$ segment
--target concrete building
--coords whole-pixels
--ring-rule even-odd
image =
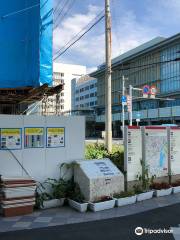
[[[62,90],[60,94],[57,94],[47,98],[45,97],[40,105],[36,109],[32,114],[45,115],[64,115],[67,113],[71,112],[72,108],[72,88],[71,83],[72,79],[77,78],[77,79],[86,74],[86,66],[68,64],[58,63],[53,63],[53,86],[55,87],[59,85],[59,84],[63,84],[64,85],[64,89]]]
[[[78,79],[74,79],[75,83],[75,87],[73,88],[72,99],[72,109],[75,110],[90,109],[94,109],[97,105],[97,79],[90,77],[87,74],[86,76],[82,76],[82,77]],[[71,83],[74,84],[74,82]]]
[[[97,79],[90,77],[86,75],[78,79],[77,78],[73,79],[71,83],[72,89],[72,111],[68,114],[75,115],[80,115],[85,116],[86,122],[86,137],[93,137],[96,135],[95,124],[95,109],[97,105]]]
[[[117,137],[122,135],[120,130],[122,115],[121,117],[122,106],[121,108],[120,92],[122,92],[122,77],[123,75],[129,79],[125,83],[127,92],[130,84],[134,87],[143,88],[144,85],[155,86],[158,91],[156,96],[165,100],[155,99],[147,99],[137,98],[133,102],[133,124],[136,124],[137,113],[140,116],[141,120],[140,124],[144,125],[151,124],[176,123],[180,123],[180,60],[179,62],[180,54],[180,35],[179,33],[169,38],[158,37],[142,45],[127,52],[112,60],[112,110],[113,132],[113,136]],[[92,73],[91,76],[97,78],[97,101],[98,101],[96,122],[100,131],[104,130],[105,97],[105,64],[100,65],[98,70]],[[142,94],[134,90],[133,96],[137,97],[142,96]],[[176,99],[172,102],[164,99],[170,97]],[[128,111],[125,115],[126,120],[126,124],[128,124]]]

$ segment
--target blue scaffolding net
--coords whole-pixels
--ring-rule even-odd
[[[0,54],[0,88],[38,87],[44,84],[52,85],[52,42],[53,20],[53,7],[52,0],[20,0],[16,1],[12,0],[5,0],[0,7]]]

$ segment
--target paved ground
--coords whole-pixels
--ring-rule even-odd
[[[180,202],[180,194],[173,194],[165,197],[155,198],[141,202],[136,203],[132,205],[116,208],[95,213],[92,212],[80,213],[74,210],[67,206],[55,209],[44,210],[42,211],[37,211],[30,215],[22,216],[21,217],[5,218],[0,217],[0,232],[14,231],[26,229],[32,229],[48,227],[64,225],[77,223],[97,221],[98,220],[102,220],[121,217],[135,214],[148,211],[153,209],[157,209],[157,208],[175,204]],[[180,224],[180,218],[179,221]]]
[[[155,229],[163,228],[169,229],[172,227],[177,227],[180,222],[180,204],[176,204],[171,206],[163,207],[137,214],[123,217],[105,220],[95,221],[84,223],[74,224],[44,228],[35,229],[18,231],[5,233],[0,233],[0,239],[3,240],[68,240],[78,240],[82,239],[89,240],[128,240],[140,239],[161,240],[176,240],[180,239],[180,235],[176,235],[175,239],[172,234],[144,234],[140,236],[135,235],[134,231],[137,226],[144,228]]]

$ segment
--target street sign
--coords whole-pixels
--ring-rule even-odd
[[[150,94],[155,96],[157,92],[157,90],[156,86],[151,86],[150,90]]]
[[[147,96],[150,92],[150,88],[149,85],[145,85],[144,87],[143,85],[143,90],[142,88],[143,94],[147,94]]]
[[[121,98],[121,102],[124,103],[128,102],[127,101],[127,97],[126,96],[122,96]]]

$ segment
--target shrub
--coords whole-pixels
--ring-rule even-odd
[[[82,193],[78,184],[74,182],[73,177],[72,179],[68,181],[67,190],[66,189],[67,193],[67,198],[69,198],[77,202],[82,203],[83,203],[85,199]]]
[[[106,149],[104,144],[100,144],[96,143],[94,144],[90,144],[86,146],[85,154],[85,158],[88,159],[94,159],[109,158],[117,167],[117,168],[123,172],[124,172],[124,154],[123,147],[118,145],[113,145],[112,153],[108,153],[108,152]]]

